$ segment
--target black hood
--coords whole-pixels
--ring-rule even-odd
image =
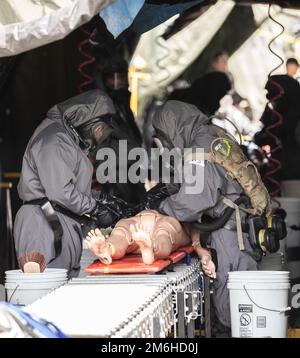
[[[173,146],[182,149],[192,147],[200,143],[196,140],[207,131],[209,121],[208,117],[198,110],[196,106],[187,103],[171,100],[166,102],[163,106],[159,108],[154,116],[152,124],[154,128],[158,132],[164,133],[168,140]]]

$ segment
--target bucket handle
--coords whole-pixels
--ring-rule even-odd
[[[244,284],[243,287],[250,301],[257,307],[264,310],[273,312],[284,313],[291,310],[291,308],[290,306],[282,309],[272,309],[264,307],[263,307],[259,305],[250,297],[249,293],[246,288]]]
[[[8,299],[8,303],[10,303],[12,298],[19,287],[21,285],[18,284],[14,289],[14,290],[10,296],[9,301]]]

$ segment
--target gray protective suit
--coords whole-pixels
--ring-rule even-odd
[[[202,214],[208,214],[212,217],[218,217],[222,214],[226,207],[220,200],[222,195],[232,200],[236,200],[242,192],[242,188],[236,180],[229,182],[225,177],[225,170],[217,164],[205,161],[204,166],[204,188],[202,193],[197,195],[186,193],[186,185],[183,181],[179,192],[171,196],[162,202],[160,206],[160,211],[167,215],[173,216],[183,222],[193,222],[201,219]],[[158,109],[157,113],[153,121],[153,125],[157,132],[164,133],[168,140],[173,146],[181,149],[186,148],[203,148],[206,153],[210,152],[210,145],[212,141],[216,136],[212,126],[208,124],[208,118],[194,106],[189,104],[177,101],[168,101],[162,108]],[[236,231],[230,231],[224,228],[213,232],[210,236],[211,242],[210,246],[217,251],[218,261],[218,268],[217,277],[214,283],[214,295],[213,297],[216,315],[217,319],[222,326],[230,327],[230,316],[229,293],[226,286],[229,271],[248,270],[256,270],[257,266],[255,260],[251,257],[252,249],[246,237],[244,239],[245,251],[240,251],[238,244]]]
[[[115,113],[114,107],[109,97],[101,91],[95,90],[79,95],[55,106],[47,113],[47,117],[38,127],[30,140],[24,155],[21,176],[18,188],[20,198],[24,201],[30,201],[45,197],[78,215],[89,213],[95,208],[96,202],[91,195],[91,183],[93,168],[86,154],[80,149],[78,139],[66,124],[67,119],[71,122],[73,126],[77,127],[99,116]],[[54,239],[54,234],[38,205],[23,205],[17,213],[14,226],[14,234],[17,256],[33,251],[37,251],[43,254],[49,267],[68,269],[70,278],[79,273],[82,248],[82,236],[81,227],[78,222],[63,214],[57,213],[63,228],[62,251],[60,255],[55,258]]]

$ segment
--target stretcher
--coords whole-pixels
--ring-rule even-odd
[[[106,265],[102,263],[98,260],[94,261],[93,263],[86,267],[85,272],[93,275],[104,274],[134,274],[155,273],[161,271],[165,269],[170,265],[174,264],[178,262],[193,252],[193,246],[185,246],[172,253],[164,259],[160,259],[155,261],[152,265],[148,265],[143,263],[141,255],[128,255],[121,259],[113,261],[111,265]]]

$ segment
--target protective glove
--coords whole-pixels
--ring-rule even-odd
[[[129,213],[129,204],[125,201],[112,195],[108,194],[104,192],[101,192],[96,200],[96,206],[91,214],[91,215],[95,220],[99,228],[106,228],[114,225],[118,221],[124,217],[128,217],[125,213]]]
[[[154,209],[158,209],[158,208],[162,201],[163,201],[170,196],[178,192],[180,188],[180,184],[173,184],[159,183],[147,192],[143,201],[145,208]]]
[[[96,200],[97,204],[95,209],[90,215],[95,218],[98,227],[103,228],[115,225],[120,219],[134,216],[140,212],[147,209],[152,209],[157,210],[161,202],[170,196],[178,192],[180,188],[180,184],[169,184],[159,183],[154,187],[147,192],[142,202],[137,205],[133,207],[125,201],[112,195],[108,194],[104,192],[101,192]]]
[[[157,210],[161,202],[170,196],[178,192],[180,188],[180,184],[171,184],[159,183],[147,192],[146,193],[144,198],[141,203],[133,207],[128,207],[124,211],[125,217],[131,217],[144,210],[150,209]]]

